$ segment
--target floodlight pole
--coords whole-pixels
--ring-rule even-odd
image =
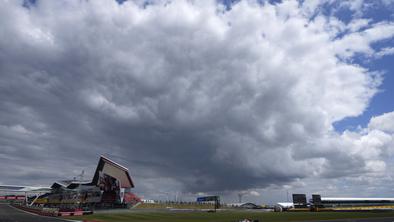
[[[218,209],[220,204],[220,200],[219,196],[216,196],[215,199],[215,206],[214,210],[216,213],[217,207]]]
[[[286,190],[287,194],[287,202],[289,202],[289,192],[290,191]]]
[[[218,201],[216,197],[214,210],[216,213],[218,202]]]
[[[242,203],[242,197],[246,194],[244,193],[240,193],[242,192],[238,193],[238,202],[241,203]]]

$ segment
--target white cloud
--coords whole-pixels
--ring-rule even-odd
[[[260,193],[256,191],[252,190],[254,191],[250,191],[250,195],[255,196],[260,196]]]
[[[366,108],[382,79],[366,68],[338,58],[351,58],[355,53],[374,54],[371,44],[394,36],[394,25],[388,22],[374,23],[368,20],[355,20],[349,26],[337,19],[319,14],[312,20],[299,3],[290,0],[274,5],[267,3],[262,5],[248,1],[238,2],[227,12],[213,1],[204,3],[188,1],[160,2],[144,8],[129,1],[120,5],[111,0],[101,1],[40,1],[28,10],[15,1],[6,1],[0,11],[0,58],[2,117],[7,126],[37,127],[48,137],[33,136],[25,142],[48,151],[47,156],[51,159],[63,158],[75,161],[75,153],[83,153],[89,161],[101,152],[106,152],[125,160],[136,170],[142,184],[160,175],[154,184],[179,184],[187,191],[244,190],[296,182],[303,178],[318,177],[334,178],[359,175],[375,176],[385,170],[388,164],[384,157],[388,151],[392,135],[375,126],[381,117],[374,118],[366,132],[347,132],[340,134],[333,130],[333,123],[347,117],[360,115]],[[24,155],[33,148],[22,144],[7,133],[7,139],[0,140],[1,146],[13,148],[16,152],[0,150],[0,155]],[[19,114],[20,107],[27,107],[35,118]],[[318,10],[317,3],[310,2],[308,11]],[[344,36],[338,40],[335,36],[344,32]]]
[[[386,39],[392,38],[394,35],[394,24],[390,23],[383,22],[372,25],[372,27],[359,32],[355,32],[345,36],[335,42],[334,46],[334,50],[338,53],[338,55],[344,58],[348,58],[354,56],[355,53],[363,53],[367,55],[374,55],[375,51],[371,46],[372,43]]]
[[[347,26],[349,30],[349,31],[354,32],[361,31],[359,30],[369,26],[369,24],[373,21],[370,19],[353,19]]]
[[[378,58],[384,57],[382,56],[393,55],[394,53],[394,47],[387,47],[382,49],[374,55]]]
[[[383,115],[372,117],[370,122],[368,126],[368,128],[374,130],[378,130],[390,133],[394,133],[394,112],[390,112],[388,113],[384,113]]]

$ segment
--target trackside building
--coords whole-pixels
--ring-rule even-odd
[[[133,206],[141,200],[130,191],[134,188],[134,184],[130,176],[127,168],[101,155],[93,179],[89,181],[70,180],[58,181],[52,184],[50,192],[45,194],[30,198],[29,202],[33,205],[38,205],[46,207],[69,208],[87,208],[91,209],[100,208],[125,208]]]
[[[307,203],[307,199],[305,194],[293,194],[293,202],[290,208],[287,209],[294,210],[302,210],[325,211],[329,210],[340,211],[352,211],[375,210],[394,210],[394,198],[373,198],[335,197],[322,197],[318,194],[313,194],[311,199]]]

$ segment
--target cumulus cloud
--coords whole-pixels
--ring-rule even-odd
[[[367,29],[360,32],[356,32],[351,34],[349,34],[337,41],[334,46],[338,52],[338,54],[344,57],[352,57],[356,53],[362,53],[372,55],[376,52],[374,50],[371,46],[371,44],[382,40],[387,39],[392,37],[394,33],[394,24],[390,23],[382,22],[384,23],[378,23]]]
[[[394,47],[387,47],[382,49],[374,55],[378,58],[384,57],[382,56],[393,55],[394,53]]]
[[[392,133],[394,132],[394,112],[389,112],[391,113],[385,113],[379,116],[376,116],[372,118],[368,126],[369,129],[383,131],[383,132]]]
[[[0,163],[2,168],[6,165],[13,170],[0,172],[4,183],[33,180],[38,182],[38,172],[47,174],[49,178],[69,177],[75,173],[71,168],[93,167],[99,154],[107,154],[129,166],[137,184],[153,191],[164,186],[189,192],[197,192],[246,190],[290,183],[304,178],[315,177],[333,178],[356,175],[373,175],[386,169],[384,156],[391,134],[380,131],[336,133],[331,124],[344,118],[359,115],[364,111],[382,80],[381,76],[347,60],[357,53],[374,54],[370,44],[393,37],[393,23],[358,20],[348,27],[353,31],[339,38],[342,22],[318,13],[312,19],[306,10],[312,10],[295,1],[273,4],[242,1],[232,6],[230,11],[217,2],[181,1],[159,2],[145,6],[129,1],[119,4],[114,0],[100,1],[40,1],[28,8],[18,1],[4,1],[0,13],[0,132]],[[371,120],[371,130],[380,121],[377,117]],[[11,174],[16,170],[23,172],[21,176]]]

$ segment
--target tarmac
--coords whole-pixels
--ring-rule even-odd
[[[0,222],[66,222],[70,220],[64,220],[56,218],[51,217],[41,216],[29,213],[23,211],[6,204],[0,204]]]

